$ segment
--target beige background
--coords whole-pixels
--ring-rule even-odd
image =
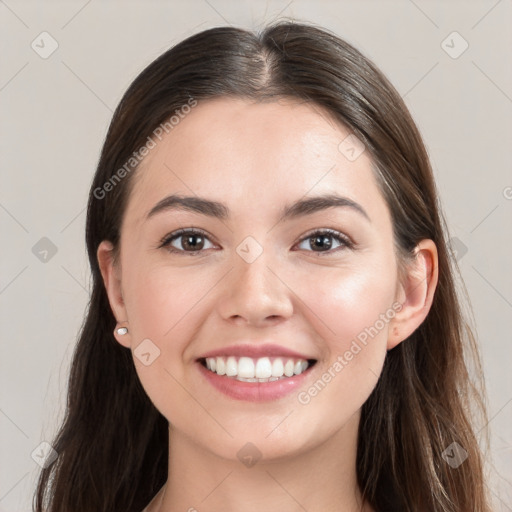
[[[0,71],[1,143],[0,219],[2,250],[0,281],[1,348],[0,361],[0,512],[28,512],[39,467],[30,455],[44,441],[51,441],[64,410],[69,362],[88,298],[88,272],[84,241],[85,208],[88,189],[113,109],[136,74],[171,45],[200,30],[228,23],[252,29],[281,16],[318,23],[349,40],[376,62],[403,95],[422,132],[432,160],[459,262],[471,298],[482,348],[488,391],[493,460],[497,470],[490,485],[496,498],[496,510],[512,510],[512,380],[511,376],[512,260],[512,67],[512,4],[511,0],[451,1],[256,1],[196,0],[187,2],[93,1],[39,2],[0,0],[2,55]],[[59,47],[46,58],[52,44]]]

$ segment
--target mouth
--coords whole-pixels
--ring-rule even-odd
[[[316,359],[305,359],[286,357],[265,357],[255,358],[243,356],[239,357],[233,356],[219,356],[215,357],[201,358],[197,361],[205,368],[216,375],[223,376],[242,382],[262,383],[273,382],[290,378],[305,372],[316,363]]]
[[[284,357],[272,356],[255,358],[246,356],[217,356],[215,357],[204,357],[197,360],[199,370],[209,384],[222,393],[232,399],[251,402],[273,401],[282,398],[302,386],[316,364],[317,359],[304,359],[296,357]]]

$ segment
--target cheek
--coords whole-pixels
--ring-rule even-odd
[[[300,297],[315,315],[311,316],[310,321],[316,318],[314,322],[329,348],[331,357],[345,351],[350,346],[350,342],[357,339],[364,344],[365,336],[370,339],[386,337],[388,324],[391,318],[396,278],[392,270],[382,271],[378,265],[369,265],[364,269],[329,269],[323,273],[320,269],[314,276],[305,276],[299,292]]]
[[[389,326],[395,312],[392,306],[394,299],[395,275],[392,270],[382,272],[379,265],[368,265],[364,270],[358,271],[351,269],[330,269],[325,272],[317,272],[314,277],[306,278],[298,291],[299,296],[310,309],[308,320],[320,336],[319,346],[323,346],[325,357],[320,362],[318,380],[302,389],[298,397],[298,402],[305,405],[314,402],[318,410],[329,409],[329,404],[338,403],[343,406],[336,408],[335,416],[340,414],[340,421],[359,409],[372,391],[380,374],[386,353]]]
[[[140,336],[153,339],[160,343],[164,340],[172,340],[173,351],[180,348],[179,341],[182,337],[176,335],[191,325],[191,317],[207,290],[207,281],[203,279],[200,273],[193,270],[183,270],[161,267],[143,269],[139,267],[137,271],[132,273],[126,289],[128,299],[126,305],[133,332]]]
[[[156,408],[165,416],[170,423],[179,425],[184,422],[185,426],[194,420],[189,418],[204,413],[201,409],[192,407],[187,383],[187,367],[184,355],[188,346],[195,336],[201,321],[201,300],[212,286],[200,273],[192,269],[184,270],[162,266],[146,268],[138,264],[136,272],[126,272],[130,277],[126,284],[126,304],[130,325],[130,331],[133,341],[134,362],[140,382]],[[137,355],[143,351],[137,348],[144,339],[147,346],[146,352],[158,354],[147,366]]]

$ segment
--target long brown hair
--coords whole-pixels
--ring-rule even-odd
[[[101,240],[109,240],[118,247],[121,223],[137,165],[133,156],[145,143],[154,130],[190,101],[227,96],[267,102],[290,96],[323,108],[358,137],[370,152],[379,186],[391,212],[396,246],[404,262],[421,239],[432,239],[437,246],[439,279],[431,310],[423,323],[410,337],[388,353],[380,379],[362,409],[357,450],[357,478],[364,497],[378,511],[488,512],[481,453],[472,423],[472,412],[486,419],[481,388],[467,370],[472,360],[478,378],[479,360],[473,335],[462,313],[454,276],[459,272],[449,250],[446,225],[440,207],[429,159],[420,135],[400,95],[371,61],[338,36],[311,24],[283,21],[268,26],[259,34],[233,27],[212,28],[192,36],[165,52],[140,73],[124,95],[113,116],[90,191],[87,216],[86,239],[92,275],[92,294],[71,365],[65,419],[52,445],[59,457],[41,473],[34,499],[35,512],[61,512],[142,511],[167,479],[168,423],[151,402],[139,382],[130,351],[120,345],[112,335],[116,323],[107,298],[96,255]],[[455,442],[467,453],[467,459],[455,468],[443,454]]]

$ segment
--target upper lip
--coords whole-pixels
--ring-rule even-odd
[[[291,358],[309,360],[314,358],[275,344],[269,344],[257,345],[253,343],[246,343],[244,344],[239,344],[213,350],[206,353],[198,359],[203,359],[212,357],[229,356],[236,356],[240,357],[245,356],[254,358],[271,357],[287,357]]]

